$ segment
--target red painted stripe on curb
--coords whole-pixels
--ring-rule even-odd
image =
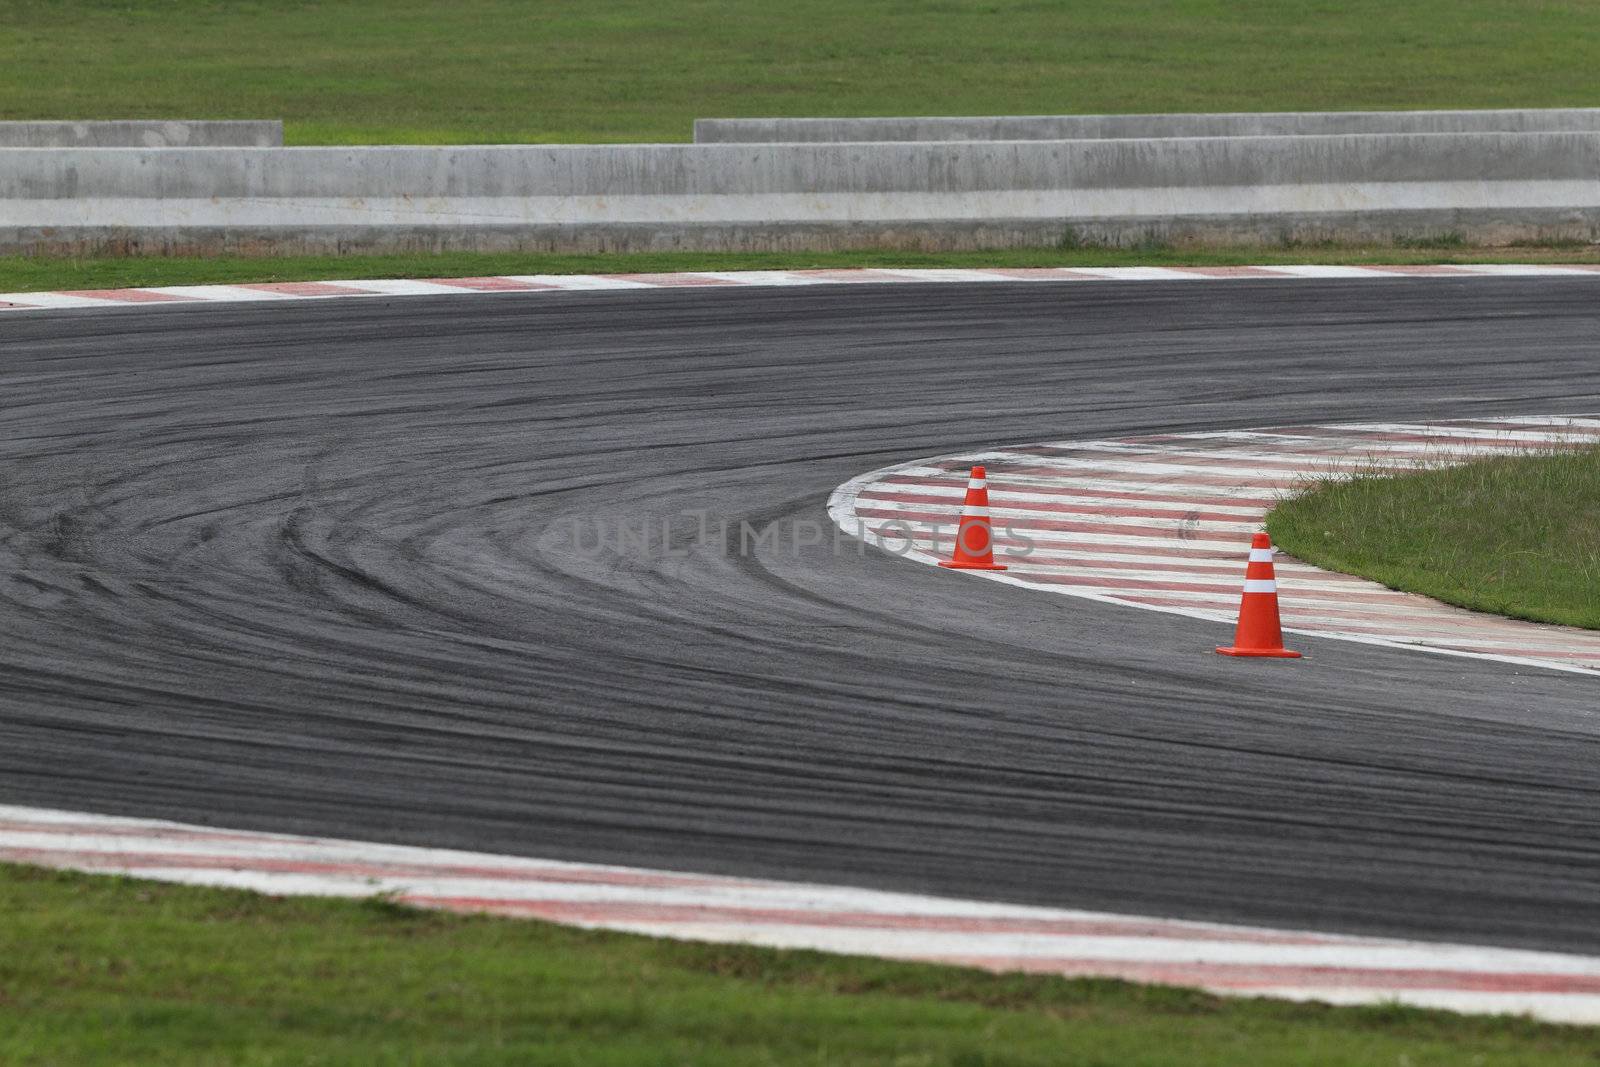
[[[1044,552],[1055,550],[1075,551],[1100,557],[1135,556],[1153,556],[1183,560],[1225,561],[1238,565],[1242,576],[1243,563],[1237,551],[1205,548],[1190,548],[1161,544],[1123,544],[1079,541],[1034,535],[1035,531],[1030,527],[1027,532],[1037,551]],[[1027,543],[1020,539],[1006,539],[997,535],[994,543],[1021,546]],[[1182,538],[1173,538],[1181,543]]]
[[[1419,264],[1417,265],[1387,265],[1382,267],[1381,271],[1386,274],[1397,274],[1417,276],[1453,276],[1457,277],[1470,276],[1477,277],[1477,272],[1468,271],[1456,266],[1440,264]]]
[[[1143,573],[1155,570],[1171,569],[1198,576],[1210,575],[1243,577],[1243,567],[1237,564],[1230,565],[1224,561],[1216,560],[1201,564],[1179,561],[1161,564],[1133,560],[1051,556],[1047,553],[1036,551],[1024,557],[1008,556],[1007,561],[1019,568],[1052,567],[1105,570],[1123,570],[1133,573]],[[1034,575],[1020,572],[1017,577],[1029,578]]]
[[[196,301],[202,298],[179,294],[155,292],[145,289],[98,289],[89,290],[66,291],[57,295],[111,300],[128,303],[151,303]]]
[[[1153,580],[1083,575],[1062,575],[1035,573],[1026,575],[1028,581],[1035,584],[1053,585],[1057,584],[1114,590],[1123,589],[1199,593],[1212,593],[1237,597],[1242,589],[1241,581],[1217,584],[1190,583],[1164,580]]]

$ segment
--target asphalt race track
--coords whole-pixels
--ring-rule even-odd
[[[1600,288],[1593,279],[1423,279],[857,286],[361,300],[6,314],[0,328],[0,801],[253,828],[1239,922],[1600,953],[1600,692],[1593,678],[1301,637],[1306,662],[1237,662],[1211,654],[1228,630],[1183,618],[1038,594],[832,544],[823,504],[835,485],[884,464],[991,444],[1350,419],[1413,419],[1600,411]],[[740,554],[739,522],[781,533]]]

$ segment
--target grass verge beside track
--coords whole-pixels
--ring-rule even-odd
[[[810,953],[695,944],[567,928],[539,922],[421,912],[380,900],[276,899],[252,893],[0,866],[0,1061],[9,1064],[628,1064],[895,1064],[901,1067],[1031,1065],[1371,1065],[1593,1065],[1596,1030],[1398,1008],[1341,1008],[1213,997],[1196,991],[1109,981],[1010,975]]]
[[[1034,0],[818,0],[773,5],[717,0],[610,0],[602,4],[477,0],[288,0],[199,3],[190,0],[7,0],[0,10],[0,118],[285,118],[290,144],[687,141],[693,118],[735,115],[924,115],[1591,106],[1600,100],[1600,65],[1594,62],[1594,8],[1589,2],[1538,0],[1247,0],[1124,0],[1118,3],[1041,3]]]
[[[1317,483],[1269,513],[1268,529],[1276,546],[1315,566],[1366,576],[1396,589],[1424,594],[1451,604],[1517,618],[1600,629],[1600,448],[1506,456],[1390,477],[1375,473]]]
[[[82,259],[62,257],[0,257],[0,292],[16,292],[200,284],[357,279],[419,278],[538,274],[609,273],[871,267],[1162,266],[1195,265],[1511,263],[1600,263],[1600,245],[1572,244],[1524,247],[1475,248],[1448,241],[1437,244],[1353,246],[1311,245],[1282,248],[1187,249],[1163,247],[1124,250],[1032,248],[982,252],[928,253],[871,250],[799,253],[712,253],[678,252],[619,254],[464,253],[274,257],[117,257]]]

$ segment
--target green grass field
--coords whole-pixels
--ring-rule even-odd
[[[617,0],[585,4],[535,0],[4,0],[0,13],[0,119],[146,117],[285,118],[291,144],[687,141],[695,116],[993,114],[1600,105],[1600,63],[1594,62],[1595,8],[1588,0],[1243,0],[1120,0],[1114,4],[1063,0],[808,0],[780,5],[714,0]]]
[[[1393,477],[1374,475],[1321,483],[1273,510],[1267,524],[1275,545],[1315,566],[1367,576],[1397,589],[1425,594],[1462,607],[1532,620],[1600,629],[1600,450],[1509,456]]]
[[[1595,1030],[1386,1007],[1344,1008],[1219,999],[1196,991],[1104,981],[1008,975],[808,953],[693,944],[581,931],[540,923],[414,911],[380,901],[293,899],[0,866],[0,1064],[23,1065],[452,1065],[785,1065],[880,1064],[901,1067],[1155,1067],[1256,1067],[1334,1065],[1432,1067],[1594,1065],[1600,1036]]]

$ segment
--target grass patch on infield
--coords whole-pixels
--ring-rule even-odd
[[[284,118],[293,144],[687,141],[694,117],[1015,114],[1592,106],[1600,97],[1600,64],[1594,63],[1592,5],[1544,0],[1246,0],[1123,0],[1117,3],[1042,3],[1035,0],[818,0],[773,5],[720,0],[609,0],[604,4],[469,0],[6,0],[0,42],[0,119],[159,118]]]
[[[1350,1008],[1217,998],[1192,990],[1109,981],[1011,975],[811,953],[673,942],[524,921],[417,911],[381,900],[275,899],[250,893],[0,866],[0,1061],[9,1064],[413,1064],[894,1064],[903,1067],[999,1067],[1003,1065],[1370,1065],[1593,1065],[1597,1031],[1510,1018],[1468,1017],[1396,1007]]]
[[[1316,483],[1270,512],[1267,527],[1276,546],[1318,567],[1365,576],[1397,589],[1423,594],[1464,607],[1522,619],[1600,629],[1600,449],[1586,448],[1502,456],[1393,476],[1371,473]]]
[[[1474,248],[1447,241],[1433,245],[1250,247],[1215,249],[1145,248],[1141,249],[1031,248],[992,251],[936,253],[872,250],[825,252],[724,253],[680,252],[612,254],[470,253],[264,257],[0,257],[0,292],[14,292],[256,282],[488,276],[501,275],[878,267],[1162,266],[1167,265],[1218,266],[1291,264],[1600,263],[1600,246],[1569,244],[1527,247]]]

